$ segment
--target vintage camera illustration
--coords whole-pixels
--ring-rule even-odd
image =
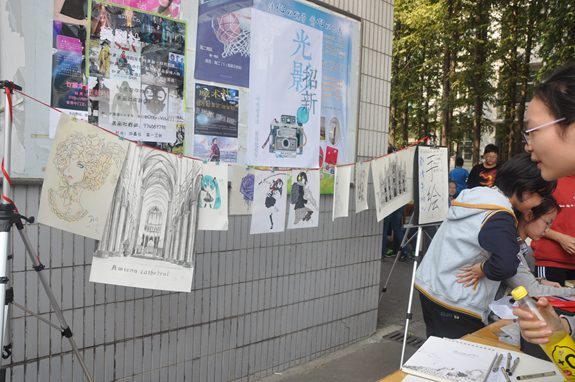
[[[303,153],[303,149],[307,142],[307,138],[303,130],[303,124],[309,120],[309,113],[306,107],[300,107],[297,113],[297,117],[288,115],[282,115],[279,122],[275,118],[270,125],[270,135],[271,141],[269,147],[269,152],[274,154],[279,158],[294,158]]]

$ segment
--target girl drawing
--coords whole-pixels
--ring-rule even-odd
[[[319,209],[311,191],[308,185],[308,180],[306,172],[300,172],[297,176],[296,182],[292,184],[292,204],[294,204],[294,210],[295,214],[294,225],[295,225],[302,221],[306,222],[310,220],[314,211],[305,205],[309,202],[317,211]]]
[[[275,175],[273,175],[261,181],[259,184],[265,183],[270,185],[267,194],[266,193],[265,205],[268,210],[270,219],[271,225],[270,229],[273,229],[273,214],[280,211],[275,207],[276,203],[276,197],[279,192],[280,198],[283,192],[283,182],[280,178],[276,179],[269,179]]]
[[[201,183],[201,187],[200,208],[205,208],[218,209],[221,205],[220,193],[218,183],[216,178],[209,175],[205,175],[202,179]]]
[[[49,189],[48,198],[51,209],[56,216],[67,221],[76,221],[84,217],[88,212],[81,204],[81,195],[85,188],[91,191],[99,190],[107,179],[111,169],[120,170],[125,151],[119,144],[107,142],[96,135],[87,135],[78,132],[67,136],[65,140],[58,144],[56,154],[53,161],[60,177],[58,190]],[[115,177],[110,181],[115,182]]]

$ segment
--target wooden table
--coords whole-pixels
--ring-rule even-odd
[[[499,331],[501,327],[513,323],[513,320],[499,320],[494,323],[466,336],[460,338],[467,341],[486,345],[508,350],[519,351],[519,347],[515,346],[499,341],[498,337],[492,331]],[[408,375],[399,370],[392,374],[376,382],[400,382]]]

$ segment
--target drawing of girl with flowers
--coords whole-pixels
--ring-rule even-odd
[[[116,170],[112,181],[115,181],[125,155],[125,151],[119,144],[107,142],[96,135],[88,135],[77,132],[67,136],[65,140],[58,144],[56,154],[53,161],[60,177],[58,190],[50,189],[48,195],[49,204],[54,214],[61,219],[71,222],[82,219],[88,212],[81,204],[81,193],[86,189],[93,191],[99,190],[106,181],[113,165]]]

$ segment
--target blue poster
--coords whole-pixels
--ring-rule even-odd
[[[348,156],[350,85],[352,61],[352,48],[353,26],[351,21],[292,0],[254,0],[253,8],[259,10],[298,22],[323,32],[323,46],[321,92],[321,120],[320,143],[323,161],[329,164],[346,164]]]
[[[251,34],[251,7],[254,0],[222,0],[216,1],[200,0],[199,5],[195,71],[195,78],[200,80],[213,81],[236,86],[248,87],[249,81],[250,48]]]

